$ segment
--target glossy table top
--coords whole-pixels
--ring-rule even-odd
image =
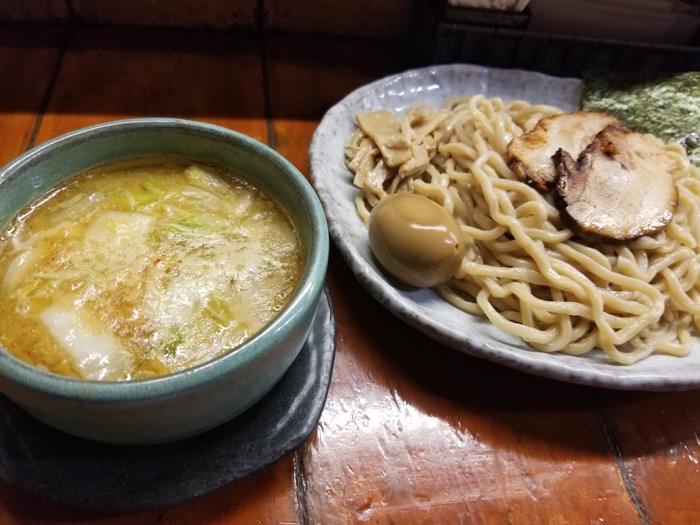
[[[700,522],[700,391],[661,393],[608,391],[562,383],[527,375],[464,355],[436,343],[395,318],[360,287],[335,249],[331,251],[327,281],[337,323],[335,364],[327,400],[317,428],[299,448],[263,470],[209,494],[174,506],[119,514],[89,513],[40,499],[0,481],[0,524],[177,524],[281,523],[285,524],[418,523],[666,524]],[[311,137],[325,111],[353,89],[382,76],[412,66],[401,46],[364,40],[198,33],[190,34],[144,30],[84,28],[69,32],[4,27],[0,35],[0,164],[31,147],[67,131],[112,119],[142,116],[174,116],[210,122],[241,131],[274,147],[308,176],[307,153]]]

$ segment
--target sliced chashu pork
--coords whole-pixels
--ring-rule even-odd
[[[607,112],[581,112],[566,113],[542,118],[532,130],[512,140],[508,147],[505,157],[511,170],[522,180],[542,191],[546,191],[556,183],[557,175],[552,157],[561,148],[575,158],[589,145],[600,131],[607,126],[621,123]]]
[[[611,125],[602,130],[580,155],[577,160],[561,147],[553,157],[557,172],[556,194],[559,198],[562,219],[567,226],[583,238],[595,241],[624,242],[664,230],[674,216],[678,201],[678,194],[672,175],[673,161],[667,154],[663,143],[651,135],[634,132],[622,126]]]

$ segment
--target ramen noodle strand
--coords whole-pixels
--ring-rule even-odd
[[[404,190],[424,195],[441,205],[456,218],[465,240],[465,256],[454,278],[434,289],[446,301],[469,314],[485,316],[493,325],[525,341],[537,351],[584,355],[598,347],[614,362],[629,365],[653,353],[681,356],[687,354],[700,321],[700,177],[679,145],[669,145],[667,151],[675,166],[673,174],[679,193],[677,212],[667,231],[618,246],[580,243],[560,219],[558,210],[550,198],[520,181],[508,167],[504,157],[509,141],[534,127],[542,117],[562,113],[555,107],[476,96],[449,99],[442,108],[410,106],[399,119],[401,136],[417,151],[427,152],[427,165],[414,171],[386,166],[376,144],[358,128],[347,142],[346,157],[359,191],[354,202],[361,220],[367,225],[372,208],[385,196]],[[417,156],[408,161],[415,168]]]

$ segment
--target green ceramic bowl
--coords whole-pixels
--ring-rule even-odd
[[[147,118],[111,122],[71,132],[36,147],[0,169],[0,228],[4,227],[26,204],[59,182],[95,165],[124,159],[153,155],[174,155],[223,165],[256,181],[274,195],[287,210],[298,228],[305,253],[305,271],[295,293],[287,305],[268,326],[235,350],[186,371],[148,380],[116,382],[103,382],[74,379],[46,372],[25,364],[0,347],[0,391],[33,416],[51,426],[75,435],[98,441],[116,444],[149,444],[166,442],[197,434],[222,424],[249,408],[274,386],[295,359],[308,335],[324,286],[328,254],[328,231],[322,208],[311,186],[291,164],[273,150],[254,139],[227,129],[203,123],[176,119]]]

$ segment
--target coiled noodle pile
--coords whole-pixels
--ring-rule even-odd
[[[402,135],[410,141],[426,145],[431,158],[428,165],[408,174],[386,166],[377,145],[358,128],[347,142],[346,157],[360,191],[356,200],[358,212],[366,224],[372,207],[386,195],[399,191],[410,191],[427,196],[445,207],[459,222],[467,249],[460,267],[453,279],[435,289],[447,301],[470,314],[485,315],[494,325],[524,339],[536,350],[581,355],[600,347],[614,363],[631,364],[653,353],[681,356],[690,352],[693,331],[700,325],[700,176],[679,145],[668,145],[666,150],[675,163],[673,175],[680,195],[675,218],[664,232],[620,245],[591,244],[581,240],[563,225],[551,198],[521,182],[508,167],[503,156],[511,139],[532,128],[540,118],[562,112],[556,108],[529,104],[522,101],[509,102],[477,96],[450,99],[443,108],[412,106],[400,117]]]

